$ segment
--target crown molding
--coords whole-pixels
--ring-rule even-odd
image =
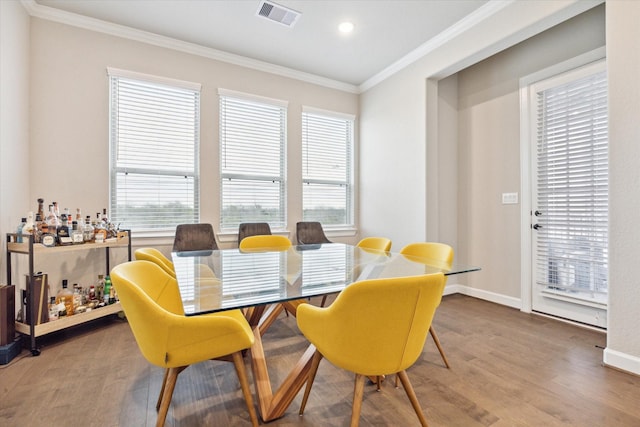
[[[364,92],[390,77],[420,59],[459,36],[493,15],[512,4],[515,0],[490,0],[479,8],[459,21],[420,46],[399,60],[387,67],[377,74],[367,80],[359,86],[359,93]]]
[[[38,4],[35,0],[21,0],[22,5],[30,16],[127,39],[224,62],[313,84],[346,92],[358,94],[359,90],[357,86],[293,69],[249,58],[219,50],[136,29],[129,27],[100,20]]]

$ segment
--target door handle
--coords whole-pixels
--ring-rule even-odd
[[[541,228],[543,227],[539,224],[535,224],[531,227],[535,230],[537,230]]]
[[[542,216],[542,212],[537,210],[534,213],[534,215],[538,217],[541,216]]]

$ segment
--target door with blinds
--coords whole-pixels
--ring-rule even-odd
[[[538,312],[606,329],[608,291],[608,139],[607,80],[604,60],[531,84],[529,88],[532,173],[531,231],[532,235],[532,310]]]

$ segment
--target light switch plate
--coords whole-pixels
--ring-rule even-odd
[[[517,204],[518,202],[518,193],[516,192],[514,193],[502,193],[502,204]]]

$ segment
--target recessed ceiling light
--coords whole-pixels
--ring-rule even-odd
[[[354,28],[354,24],[350,22],[344,22],[340,24],[338,28],[341,33],[348,33],[352,32]]]

